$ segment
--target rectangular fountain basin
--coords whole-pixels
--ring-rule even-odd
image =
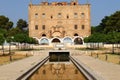
[[[50,58],[49,59],[50,62],[65,62],[69,61],[69,57],[70,53],[69,51],[50,51],[49,54]]]

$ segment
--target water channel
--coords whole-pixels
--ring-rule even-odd
[[[29,78],[28,80],[87,80],[85,76],[81,73],[71,61],[67,62],[48,62],[50,61],[47,62],[41,67],[30,77]]]

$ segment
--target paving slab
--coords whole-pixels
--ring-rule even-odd
[[[80,56],[74,56],[72,57],[76,58],[78,62],[82,62],[84,64],[89,68],[92,70],[93,70],[93,72],[100,76],[105,80],[120,80],[120,65],[119,65],[112,63],[107,62],[99,60],[100,59],[95,59],[95,58],[88,56],[82,55]]]

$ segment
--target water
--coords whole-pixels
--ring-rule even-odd
[[[45,64],[31,76],[28,80],[87,80],[84,76],[72,63],[73,62],[68,62],[54,63],[50,63],[48,62]]]

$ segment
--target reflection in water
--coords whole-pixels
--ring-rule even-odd
[[[79,71],[73,64],[69,62],[70,63],[48,63],[42,66],[39,70],[34,73],[36,74],[34,74],[27,80],[87,80]]]

